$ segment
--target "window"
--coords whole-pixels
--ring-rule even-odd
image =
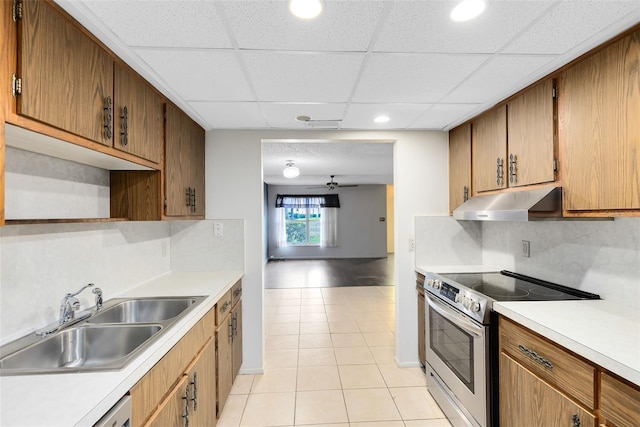
[[[319,206],[317,207],[295,208],[285,208],[285,216],[286,238],[287,245],[320,245],[320,219],[321,215]]]
[[[337,247],[337,210],[340,206],[338,194],[320,195],[282,195],[278,194],[276,200],[276,206],[278,213],[276,217],[277,235],[276,243],[278,247],[295,246],[306,246]]]

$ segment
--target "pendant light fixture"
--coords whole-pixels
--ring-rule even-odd
[[[294,162],[291,160],[287,160],[286,165],[286,166],[283,170],[283,176],[286,178],[293,178],[298,177],[300,173],[299,168],[295,166]]]

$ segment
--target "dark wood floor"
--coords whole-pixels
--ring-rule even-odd
[[[296,260],[270,260],[265,267],[265,288],[282,288],[342,287],[351,286],[394,286],[394,278],[393,255],[391,254],[386,258],[354,258],[332,259]]]

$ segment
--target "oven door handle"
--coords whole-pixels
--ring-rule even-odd
[[[438,301],[432,298],[426,293],[425,294],[426,299],[430,308],[434,309],[436,312],[462,329],[471,334],[477,337],[481,337],[485,334],[484,328],[476,325],[476,324],[466,320],[452,313],[451,309]]]

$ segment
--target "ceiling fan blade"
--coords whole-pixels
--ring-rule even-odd
[[[349,185],[348,185],[336,184],[337,187],[345,188],[348,187],[357,187],[360,186],[355,184]]]

